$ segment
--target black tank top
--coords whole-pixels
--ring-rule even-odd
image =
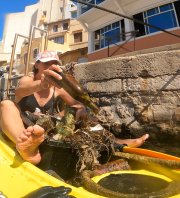
[[[21,111],[28,111],[32,112],[32,113],[36,111],[37,107],[41,112],[41,113],[45,114],[46,113],[52,114],[53,113],[54,101],[54,92],[51,98],[44,106],[40,106],[37,101],[34,95],[33,94],[25,97],[20,100],[18,104],[19,108],[20,106]]]

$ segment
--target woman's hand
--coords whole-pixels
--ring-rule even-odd
[[[88,117],[88,114],[84,105],[79,103],[79,104],[72,105],[72,107],[76,108],[76,120],[79,121],[77,120],[82,120],[86,121]]]
[[[85,108],[86,107],[78,109],[77,108],[76,115],[76,120],[82,120],[86,121],[88,116],[87,112]]]
[[[62,72],[62,69],[57,65],[53,65],[55,64],[51,65],[48,69],[44,70],[41,76],[41,87],[44,89],[48,88],[52,86],[54,86],[60,88],[59,85],[52,79],[55,78],[57,80],[62,80],[62,79],[61,75],[55,72],[55,71],[60,72]]]

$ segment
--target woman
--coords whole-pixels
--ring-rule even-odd
[[[0,123],[2,131],[13,141],[16,145],[17,150],[23,159],[34,164],[38,164],[40,162],[41,158],[38,147],[44,140],[44,129],[37,125],[32,126],[25,128],[24,124],[21,118],[20,112],[28,110],[28,111],[37,113],[42,113],[44,114],[48,112],[51,113],[53,108],[53,101],[59,96],[64,102],[73,107],[77,108],[76,115],[76,119],[85,119],[87,115],[86,110],[83,104],[79,102],[74,99],[62,88],[53,81],[52,82],[51,76],[61,81],[62,77],[54,71],[60,72],[62,71],[59,66],[59,59],[55,52],[46,51],[41,53],[37,56],[34,68],[34,76],[25,76],[21,78],[15,91],[15,104],[11,101],[7,100],[2,101],[0,107]],[[137,139],[119,140],[116,142],[124,144],[122,143],[128,144],[128,146],[136,147],[141,145],[148,137],[148,133],[140,138]]]

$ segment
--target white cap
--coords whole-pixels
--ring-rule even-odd
[[[57,54],[55,53],[57,52],[51,51],[42,51],[44,52],[40,52],[37,56],[36,58],[36,62],[39,61],[44,62],[48,62],[54,60],[59,62],[59,58]]]

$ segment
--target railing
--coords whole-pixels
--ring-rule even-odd
[[[131,31],[123,33],[122,32],[119,36],[123,38],[124,37],[130,37],[123,42],[124,43],[118,44],[114,42],[112,42],[111,37],[105,37],[105,40],[106,38],[108,49],[107,47],[108,53],[108,57],[110,57],[114,55],[118,50],[122,48],[126,50],[130,51],[132,50],[127,50],[129,49],[122,47],[132,39],[134,39],[134,49],[133,49],[135,52],[135,43],[136,35],[137,35],[139,31],[137,30],[133,31]],[[118,47],[111,55],[110,52],[110,45],[113,44],[117,46]]]
[[[7,98],[12,95],[12,91],[13,91],[11,88],[11,83],[13,79],[12,78],[12,74],[14,59],[15,52],[18,39],[19,38],[21,37],[22,38],[28,39],[29,42],[29,38],[23,35],[17,34],[15,34],[14,41],[12,46],[12,50],[10,62],[10,66],[9,71],[7,83]]]
[[[7,96],[5,96],[9,99],[14,100],[15,94],[14,95],[15,86],[12,85],[12,82],[16,81],[20,78],[25,75],[27,75],[29,68],[30,58],[31,54],[32,44],[35,32],[35,30],[37,30],[41,32],[41,36],[43,36],[45,33],[44,51],[45,50],[47,49],[48,39],[48,35],[47,31],[40,29],[34,26],[32,26],[30,32],[29,37],[24,36],[19,34],[15,34],[14,42],[12,46],[12,50],[10,64],[9,72],[8,76],[7,85]],[[17,41],[19,37],[24,37],[22,38],[28,39],[28,44],[27,59],[24,60],[25,66],[25,73],[20,75],[16,75],[12,76],[13,67],[15,51],[16,49]],[[16,84],[15,82],[14,84]]]
[[[30,58],[31,54],[32,42],[34,37],[35,31],[36,30],[40,31],[42,34],[42,36],[45,32],[45,39],[44,50],[48,49],[47,48],[48,40],[48,34],[46,30],[43,30],[34,26],[32,26],[29,37],[30,38],[28,46],[28,52],[26,64],[25,70],[25,74],[27,75],[29,67]]]

